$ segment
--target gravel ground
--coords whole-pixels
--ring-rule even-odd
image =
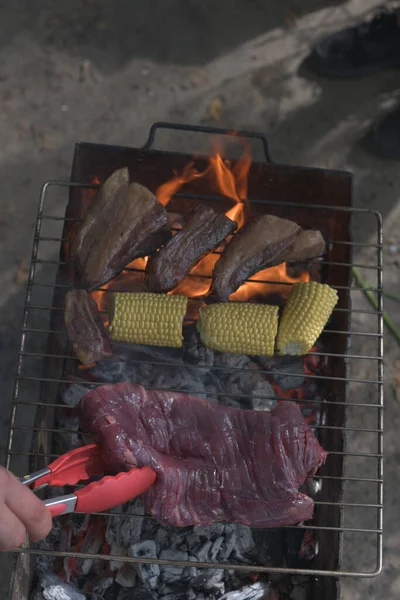
[[[0,348],[1,390],[0,453],[4,452],[9,408],[15,370],[27,270],[40,185],[47,179],[68,178],[75,141],[89,141],[135,145],[144,144],[151,123],[160,120],[253,129],[269,135],[272,155],[277,162],[353,170],[355,178],[355,205],[380,209],[384,218],[387,239],[393,242],[386,255],[386,280],[394,292],[398,279],[399,259],[394,249],[399,241],[400,212],[396,207],[400,185],[400,171],[396,162],[383,162],[367,152],[362,141],[373,120],[396,103],[400,93],[399,72],[389,70],[361,80],[335,81],[317,80],[307,73],[302,63],[315,39],[327,31],[346,26],[381,4],[375,0],[350,0],[346,2],[328,2],[321,0],[283,0],[277,4],[259,0],[214,3],[210,0],[157,2],[86,0],[72,0],[68,3],[20,0],[10,3],[0,2],[0,117],[2,140],[0,151]],[[386,521],[391,524],[385,539],[385,565],[383,575],[373,580],[345,580],[342,587],[344,599],[395,597],[400,591],[400,538],[396,530],[395,489],[399,482],[398,463],[400,448],[397,434],[400,406],[392,387],[400,354],[396,343],[386,334],[386,360],[387,462]],[[159,147],[182,147],[188,151],[200,151],[198,138],[159,136]],[[0,598],[5,598],[8,574],[5,557],[0,565]],[[367,241],[373,231],[366,223],[357,228],[357,239]],[[388,305],[394,318],[399,320],[397,304]],[[354,558],[358,558],[359,548],[353,548]]]

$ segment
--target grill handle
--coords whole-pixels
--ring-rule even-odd
[[[233,130],[222,128],[207,126],[162,122],[156,122],[151,127],[148,139],[142,148],[145,151],[152,149],[156,134],[158,129],[164,129],[176,131],[184,131],[192,133],[211,134],[223,136],[242,137],[259,140],[262,143],[266,162],[271,163],[273,162],[270,155],[268,142],[266,136],[262,133],[240,130]]]

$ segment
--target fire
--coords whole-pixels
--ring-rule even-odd
[[[302,281],[306,282],[310,280],[310,275],[308,271],[304,271],[296,279],[287,274],[287,264],[284,262],[276,266],[260,271],[254,275],[235,292],[230,296],[230,300],[241,301],[246,301],[257,295],[265,297],[271,294],[278,294],[285,298],[290,292],[291,286],[286,284],[293,284]],[[284,285],[279,285],[280,282]]]
[[[248,185],[248,175],[252,159],[250,149],[245,143],[243,153],[241,158],[232,166],[230,161],[224,160],[220,152],[216,152],[215,155],[209,158],[209,163],[204,171],[200,172],[193,166],[193,162],[189,163],[183,170],[181,174],[175,174],[172,178],[157,189],[156,195],[161,204],[167,205],[173,195],[178,192],[183,185],[199,178],[206,178],[211,184],[217,194],[233,199],[237,203],[225,213],[229,218],[237,222],[240,228],[245,222],[245,208],[247,199]]]

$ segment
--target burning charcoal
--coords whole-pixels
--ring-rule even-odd
[[[105,522],[103,517],[91,516],[90,523],[83,540],[81,547],[81,552],[84,553],[95,554],[99,552],[105,537]],[[93,559],[89,558],[84,559],[77,559],[77,565],[79,570],[83,575],[87,575],[92,567],[93,563]]]
[[[136,571],[135,566],[131,563],[126,563],[121,566],[116,575],[115,580],[120,586],[127,588],[131,588],[135,585],[137,576],[136,575]]]
[[[257,581],[256,583],[246,586],[238,590],[228,592],[222,596],[221,596],[220,600],[258,600],[265,597],[266,592],[268,591],[270,586],[269,583],[262,581]]]
[[[158,564],[150,563],[136,563],[135,568],[138,576],[141,581],[149,586],[153,589],[155,589],[157,585],[160,572],[160,567]],[[142,559],[145,561],[149,558],[157,558],[157,552],[155,542],[152,540],[145,540],[131,545],[128,551],[129,556]]]
[[[212,367],[214,364],[214,352],[212,349],[205,346],[201,343],[200,337],[196,327],[188,326],[183,329],[184,337],[184,344],[185,362],[192,364]]]
[[[86,600],[86,597],[79,592],[76,587],[63,581],[63,580],[53,573],[44,573],[40,579],[40,586],[43,591],[43,595],[46,600]]]
[[[237,227],[237,223],[231,220],[224,214],[216,213],[211,207],[199,205],[183,228],[156,254],[154,259],[149,263],[148,280],[149,289],[154,292],[167,292],[175,288],[181,280],[185,278],[196,264],[208,253],[219,246]]]
[[[96,303],[85,290],[78,289],[74,289],[67,292],[65,302],[65,310],[64,314],[65,324],[67,330],[68,338],[77,357],[85,365],[90,365],[106,357],[111,357],[111,349],[107,334]]]
[[[227,395],[220,398],[220,401],[226,405],[236,408],[247,408],[255,410],[271,410],[277,405],[275,391],[261,370],[257,362],[248,356],[243,355],[219,353],[215,360],[216,366],[227,367],[229,371],[218,371],[226,376],[224,390]]]
[[[72,246],[72,257],[76,264],[76,270],[82,284],[89,290],[95,289],[111,279],[135,258],[149,255],[164,243],[171,235],[168,223],[168,217],[165,209],[148,189],[137,183],[129,183],[128,169],[124,168],[114,172],[100,188],[75,236]]]
[[[302,357],[296,357],[295,359],[283,360],[282,363],[277,362],[273,368],[273,378],[275,382],[281,389],[286,390],[294,389],[302,387],[305,379],[304,368],[304,361]]]

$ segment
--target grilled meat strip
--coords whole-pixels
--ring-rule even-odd
[[[280,262],[279,257],[292,246],[301,229],[296,223],[270,215],[265,215],[246,223],[237,233],[224,251],[214,267],[213,274],[213,289],[219,300],[227,301],[232,293],[250,277],[256,272]]]
[[[95,301],[89,296],[85,289],[73,289],[68,292],[66,296],[64,318],[68,336],[74,351],[81,362],[85,365],[90,365],[103,358],[111,356],[111,350],[108,338]]]
[[[326,244],[321,232],[317,230],[303,230],[297,237],[293,245],[282,257],[281,262],[288,262],[286,263],[307,261],[320,256],[325,252]]]
[[[137,183],[129,183],[128,169],[124,168],[114,172],[100,188],[88,211],[72,245],[72,255],[81,284],[89,290],[95,289],[111,279],[133,260],[151,253],[168,240],[171,234],[169,229],[167,212],[150,190]]]
[[[297,490],[307,478],[313,476],[327,455],[306,423],[297,404],[289,401],[280,404],[270,412],[264,411],[240,410],[209,402],[186,393],[172,393],[167,391],[147,390],[138,384],[121,383],[96,388],[85,395],[78,406],[81,427],[98,434],[106,463],[115,472],[148,465],[157,472],[157,478],[152,487],[141,496],[146,509],[161,523],[172,526],[206,525],[218,521],[236,522],[256,527],[277,527],[294,524],[312,518],[314,500]]]
[[[234,292],[250,277],[259,271],[284,262],[295,262],[314,258],[322,254],[325,248],[325,242],[322,235],[319,231],[305,230],[292,221],[271,215],[264,215],[246,223],[237,233],[223,252],[216,264],[213,271],[213,290],[218,299],[222,301],[227,301],[230,295]]]
[[[155,256],[150,262],[147,282],[150,290],[154,292],[166,292],[174,289],[177,285],[206,254],[220,245],[227,236],[237,228],[237,223],[228,218],[225,214],[216,213],[212,208],[204,206],[198,206],[193,213],[187,223]]]

